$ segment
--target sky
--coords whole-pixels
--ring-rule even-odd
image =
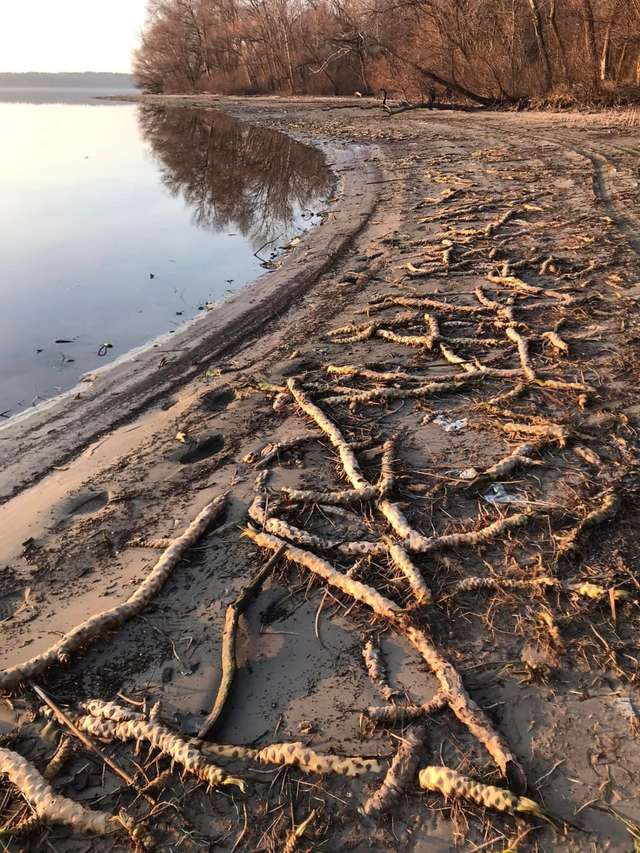
[[[93,71],[131,72],[131,52],[137,44],[144,20],[146,0],[0,0],[0,72],[68,72]]]

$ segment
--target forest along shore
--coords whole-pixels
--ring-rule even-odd
[[[448,851],[455,845],[483,850],[629,850],[640,819],[638,721],[638,440],[638,184],[635,169],[640,133],[610,115],[408,113],[388,118],[373,101],[305,99],[213,99],[187,97],[151,100],[216,108],[349,153],[336,210],[365,198],[367,208],[352,236],[299,298],[201,365],[202,353],[217,340],[203,338],[182,382],[176,377],[143,405],[131,396],[132,415],[73,447],[72,432],[63,461],[45,474],[46,441],[57,454],[57,433],[13,434],[10,451],[18,458],[40,453],[39,471],[0,506],[3,531],[2,669],[4,741],[43,769],[55,746],[28,681],[41,685],[133,780],[133,787],[92,761],[78,742],[53,785],[58,792],[105,812],[143,818],[153,807],[135,792],[153,780],[154,817],[141,825],[180,849],[290,849]],[[180,773],[169,770],[178,748],[167,732],[206,737]],[[81,850],[87,839],[58,825],[48,828],[50,842]],[[9,829],[23,816],[12,788],[0,816]],[[132,740],[160,747],[148,760],[134,758]],[[127,849],[132,828],[126,819],[116,835],[116,849]],[[82,705],[90,699],[118,702],[128,710]],[[203,756],[224,768],[221,776],[202,768]],[[110,613],[69,635],[90,616]],[[242,594],[253,579],[254,603]],[[114,848],[111,836],[92,849]],[[309,252],[325,226],[309,237]]]

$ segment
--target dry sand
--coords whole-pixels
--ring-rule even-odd
[[[318,437],[276,458],[268,484],[272,514],[333,541],[379,541],[392,530],[372,505],[276,507],[280,488],[348,488],[335,453],[289,398],[273,399],[290,376],[317,388],[313,397],[352,442],[366,442],[358,457],[368,479],[378,478],[382,441],[399,434],[394,501],[425,536],[476,529],[525,508],[540,512],[536,522],[479,546],[413,556],[434,597],[415,616],[459,670],[466,688],[525,768],[531,797],[581,827],[559,831],[420,792],[414,778],[389,814],[373,821],[357,814],[362,801],[381,784],[378,776],[350,779],[234,764],[253,783],[247,795],[211,792],[176,777],[160,799],[170,801],[159,849],[281,850],[291,825],[318,811],[299,849],[336,851],[561,850],[631,850],[634,841],[608,807],[640,823],[638,710],[637,449],[638,270],[640,193],[637,166],[640,132],[582,116],[411,112],[389,119],[370,103],[266,98],[215,102],[231,114],[325,144],[338,179],[337,199],[325,224],[305,237],[279,269],[181,333],[179,355],[154,347],[98,376],[80,390],[0,429],[2,667],[36,656],[84,618],[128,598],[160,553],[137,540],[175,536],[216,493],[231,491],[224,523],[192,548],[152,603],[128,624],[37,679],[61,703],[73,707],[88,697],[161,699],[165,718],[184,734],[195,735],[213,701],[219,677],[220,640],[226,607],[266,558],[242,533],[258,473],[250,455],[306,430]],[[385,703],[362,663],[364,640],[379,640],[397,702],[428,700],[437,684],[413,650],[384,623],[292,566],[281,567],[239,624],[237,676],[216,741],[259,746],[298,739],[321,752],[388,757],[396,751],[402,727],[375,727],[361,717],[367,706]],[[528,342],[536,375],[594,387],[593,393],[529,385],[521,397],[482,406],[518,382],[513,376],[488,376],[455,392],[411,399],[406,390],[462,369],[445,362],[437,341],[431,349],[375,335],[355,343],[328,336],[334,328],[373,321],[399,335],[427,335],[422,309],[391,303],[379,310],[382,296],[420,298],[478,307],[477,286],[504,308],[515,294],[513,321],[490,310],[478,316],[432,308],[450,350],[499,370],[520,368],[518,350],[506,334],[509,322]],[[503,784],[491,758],[449,711],[428,717],[420,764],[444,764],[489,783]],[[497,478],[512,503],[493,504],[484,497],[489,487],[464,492],[464,471],[482,472],[550,422],[568,434],[564,446],[553,440],[533,454],[538,464]],[[80,751],[56,781],[58,791],[114,813],[134,798]],[[36,698],[26,686],[15,691],[1,713],[11,743],[42,766],[52,745],[42,745]],[[380,555],[360,565],[358,577],[405,607],[411,604],[410,586]],[[455,583],[469,576],[527,579],[554,574],[564,587],[451,593]],[[605,497],[609,489],[621,498],[616,516],[581,534],[577,551],[555,561],[562,538]],[[32,837],[32,850],[126,849],[126,843],[92,841],[56,827]],[[414,374],[394,382],[327,375],[327,364]],[[322,401],[347,389],[395,388],[394,397],[350,405]],[[507,259],[517,267],[504,272],[546,292],[525,293],[517,282],[490,283]],[[566,589],[579,580],[599,584],[607,591],[596,601]],[[132,750],[106,747],[133,774]],[[543,334],[555,330],[569,346],[569,355],[558,351]],[[334,550],[323,555],[342,570],[355,563]],[[413,326],[392,326],[392,318],[407,310],[416,316]],[[210,99],[173,98],[174,104],[211,106]],[[3,804],[5,821],[16,804],[11,795]],[[524,424],[518,436],[504,430],[508,423]],[[443,239],[454,246],[446,268]],[[430,273],[411,276],[406,263]]]

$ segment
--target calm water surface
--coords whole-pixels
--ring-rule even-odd
[[[83,374],[174,328],[264,272],[261,263],[305,228],[316,223],[331,183],[321,154],[272,131],[249,126],[212,111],[160,110],[123,104],[44,103],[5,102],[0,89],[0,302],[0,412],[4,418],[73,386]]]

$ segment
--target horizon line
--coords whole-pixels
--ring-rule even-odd
[[[4,71],[0,69],[0,74],[27,75],[39,74],[56,75],[87,74],[115,74],[133,76],[133,71],[108,71],[102,70],[98,71],[87,69],[80,71],[34,71]]]

